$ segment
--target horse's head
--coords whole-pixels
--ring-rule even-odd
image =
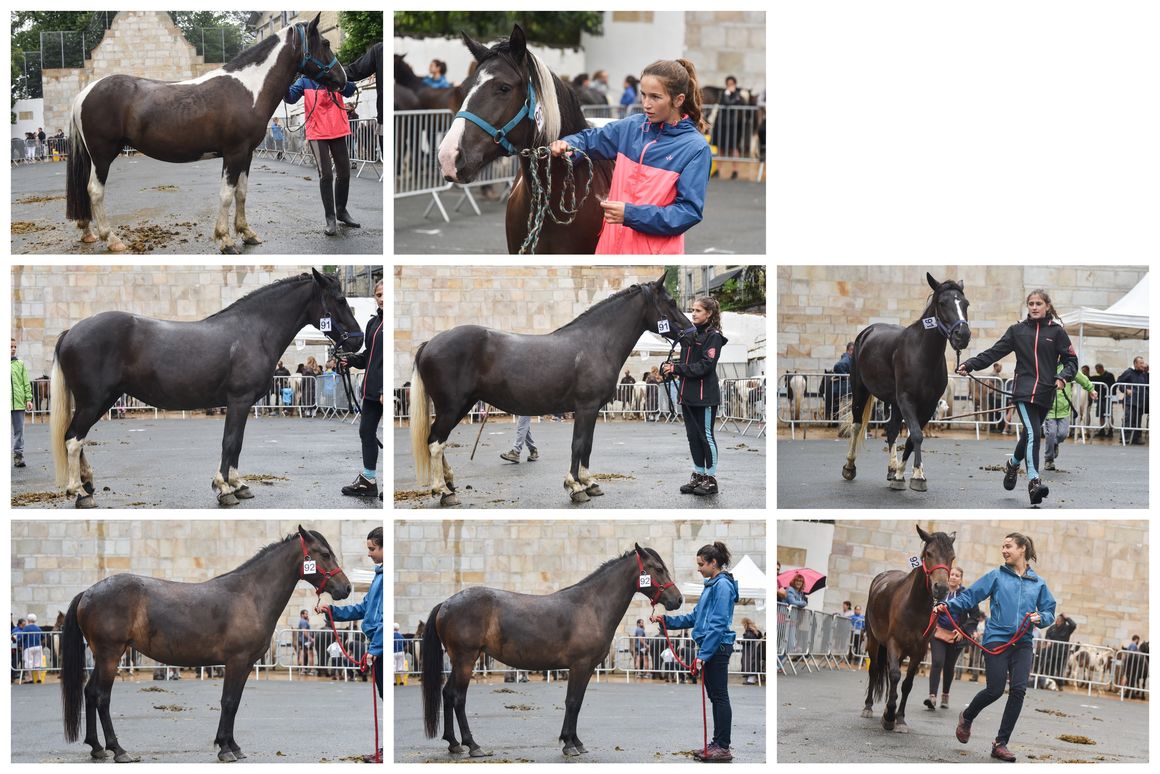
[[[319,532],[306,530],[299,524],[298,531],[304,553],[301,574],[303,579],[312,584],[320,594],[324,592],[329,593],[334,600],[342,600],[349,596],[352,590],[352,586],[349,580],[338,564],[337,559],[324,536]]]
[[[927,281],[933,291],[932,302],[934,314],[941,332],[946,336],[952,347],[957,351],[965,349],[970,342],[971,334],[968,319],[969,302],[964,295],[964,283],[949,280],[939,283],[927,272]]]
[[[634,548],[638,571],[636,582],[636,590],[647,596],[652,604],[662,604],[667,611],[677,610],[683,602],[683,597],[669,573],[661,557],[655,550],[635,544]]]
[[[341,350],[349,352],[356,352],[362,347],[363,333],[343,293],[337,277],[324,274],[312,269],[314,281],[318,291],[313,297],[310,318],[317,321],[317,328]]]
[[[665,285],[666,273],[662,273],[658,280],[640,285],[643,295],[646,300],[643,325],[646,330],[654,331],[675,343],[695,333],[696,328],[669,294]]]
[[[340,90],[346,86],[347,82],[345,71],[332,51],[329,41],[318,32],[320,12],[308,23],[295,24],[293,30],[293,38],[298,58],[298,72],[332,90]]]
[[[924,544],[921,556],[921,564],[929,588],[935,601],[944,601],[949,590],[949,574],[955,559],[955,554],[953,544],[957,533],[948,534],[941,532],[928,533],[916,524],[916,529]]]
[[[560,131],[560,114],[554,76],[528,49],[524,33],[520,25],[515,25],[509,39],[489,48],[462,33],[463,41],[479,65],[460,88],[466,96],[439,148],[440,167],[445,179],[457,183],[470,183],[484,166],[502,155],[514,155],[520,150],[557,139]]]

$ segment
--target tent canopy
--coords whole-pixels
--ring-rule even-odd
[[[1129,292],[1106,309],[1102,310],[1084,307],[1062,316],[1062,321],[1069,334],[1077,333],[1082,337],[1104,337],[1116,340],[1129,339],[1149,339],[1149,274],[1145,274]]]

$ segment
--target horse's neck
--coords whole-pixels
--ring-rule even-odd
[[[276,298],[263,294],[258,298],[243,299],[223,312],[221,316],[231,321],[237,320],[238,326],[253,332],[267,345],[266,352],[276,359],[289,345],[297,334],[312,318],[311,311],[314,292],[318,292],[314,282],[303,281],[286,287],[285,294]],[[270,313],[272,309],[291,309],[294,313],[281,315],[276,312]]]
[[[927,585],[925,574],[920,567],[910,573],[907,579],[910,589],[907,599],[907,605],[916,608],[921,607],[924,611],[930,609],[933,603],[933,598]]]
[[[610,633],[622,619],[636,593],[635,573],[629,575],[628,566],[625,562],[618,562],[609,571],[599,578],[593,579],[595,584],[585,584],[580,589],[582,598],[595,598],[599,609],[598,617],[603,630]],[[599,588],[601,579],[610,584],[605,588]],[[577,587],[571,587],[569,591],[577,590]],[[632,557],[626,557],[630,562]]]
[[[297,540],[292,538],[237,575],[245,588],[256,595],[256,605],[258,616],[272,628],[278,617],[285,609],[300,579],[300,569],[299,564],[302,560],[300,546]],[[277,582],[271,582],[277,579],[282,579]]]
[[[617,309],[603,310],[602,318],[597,325],[581,325],[568,328],[568,332],[576,334],[584,341],[597,340],[603,349],[617,365],[616,374],[620,373],[620,364],[625,362],[645,329],[642,322],[643,315],[637,306],[638,300],[643,298],[639,293],[614,301],[619,306],[629,304],[634,312],[633,325],[621,324],[609,324],[621,310]]]
[[[286,95],[289,88],[294,82],[298,74],[296,62],[298,56],[295,52],[293,45],[287,43],[284,38],[270,58],[271,62],[262,89],[255,102],[256,108],[263,116],[272,116]]]

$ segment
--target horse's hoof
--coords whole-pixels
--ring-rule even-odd
[[[221,762],[236,762],[237,758],[232,752],[228,751],[221,751],[218,755],[218,760]]]
[[[80,241],[84,243],[89,244],[95,243],[98,239],[97,235],[91,234],[83,234]]]
[[[494,754],[484,750],[477,746],[470,749],[470,757],[475,758],[490,757]]]
[[[457,506],[461,503],[455,493],[449,493],[451,494],[442,495],[440,499],[440,506]]]
[[[95,749],[91,751],[91,758],[99,760],[103,760],[107,758],[109,754],[107,750],[101,749]]]
[[[458,744],[453,745],[449,745],[449,752],[453,754],[461,754],[467,752],[467,748],[465,746]]]
[[[238,500],[247,499],[253,499],[254,497],[253,493],[247,485],[242,485],[235,489],[233,494]]]
[[[240,254],[238,250],[233,244],[228,244],[221,247],[221,254],[234,255]]]
[[[232,749],[234,756],[238,759],[245,759],[247,756],[239,749]]]
[[[85,495],[78,495],[75,504],[75,508],[80,509],[88,509],[97,507],[94,498],[90,493]]]
[[[86,493],[91,495],[95,492],[95,488],[92,482],[91,481],[87,482],[83,482],[82,486]]]
[[[906,487],[906,483],[905,479],[893,479],[893,478],[889,480],[889,487],[893,490],[904,490]]]
[[[851,465],[847,465],[842,467],[842,475],[845,480],[853,480],[856,476],[856,466]]]
[[[873,718],[874,714],[871,708],[864,708],[862,712],[860,713],[862,718]]]
[[[604,494],[600,488],[598,484],[594,483],[585,488],[585,493],[591,497],[602,496]]]
[[[582,503],[587,502],[591,499],[586,492],[582,490],[579,491],[571,492],[570,496],[573,503]]]
[[[927,492],[927,481],[923,479],[912,478],[909,485],[912,490],[922,492]]]
[[[587,754],[587,751],[583,744],[576,744],[575,749],[581,754]]]
[[[899,722],[895,724],[894,732],[898,733],[907,734],[910,732],[909,726],[903,722]]]
[[[219,494],[217,498],[219,505],[227,507],[235,506],[239,504],[239,500],[235,497],[233,493],[226,493],[222,494]]]
[[[140,762],[140,756],[132,755],[124,751],[123,751],[114,755],[114,761],[117,763],[131,763]]]
[[[110,243],[107,248],[109,252],[119,253],[127,250],[127,246],[123,243],[118,241],[114,243]]]
[[[572,757],[579,756],[580,752],[577,748],[572,746],[568,746],[563,748],[563,754],[568,757]]]
[[[262,244],[262,240],[256,235],[246,236],[243,239],[244,244],[249,245],[255,245]]]
[[[895,727],[895,723],[893,721],[889,721],[883,720],[882,725],[883,729],[887,731],[893,731]]]

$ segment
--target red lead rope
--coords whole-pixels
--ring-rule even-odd
[[[369,653],[365,653],[360,660],[355,660],[346,650],[336,629],[330,608],[325,607],[325,616],[341,652],[347,660],[358,667],[360,671],[369,670],[371,663]],[[377,717],[377,690],[372,673],[370,683],[372,690],[372,702],[375,740],[374,753],[376,763],[381,763],[379,736],[379,723]]]
[[[961,629],[948,610],[948,617],[954,629],[966,639],[984,652],[990,655],[998,655],[1003,653],[1028,632],[1033,624],[1029,621],[1033,612],[1026,613],[1019,629],[1011,639],[993,650],[987,648]],[[923,635],[924,639],[934,627],[938,616],[937,608],[932,610],[930,621]]]
[[[694,666],[691,667],[683,662],[678,655],[669,638],[663,615],[659,620],[667,645],[675,660],[695,678],[697,677],[697,672],[695,668],[695,658],[694,661]],[[706,691],[704,677],[704,670],[702,669],[700,676],[701,680],[702,694],[703,728],[703,745],[702,756],[707,755],[707,724]]]

